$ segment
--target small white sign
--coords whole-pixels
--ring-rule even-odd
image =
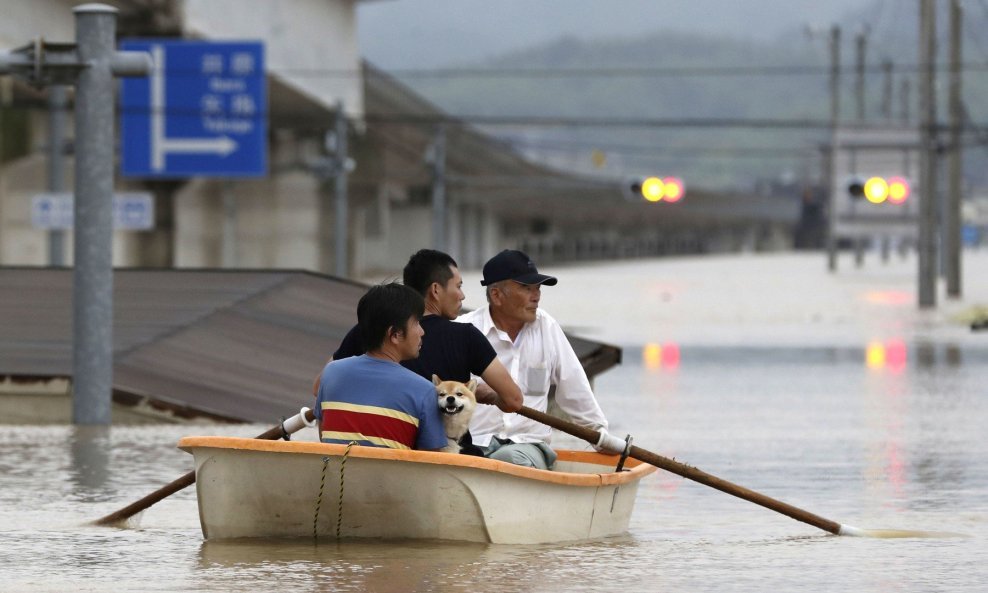
[[[113,226],[115,230],[149,230],[154,228],[154,200],[152,194],[145,192],[122,192],[113,194]],[[74,213],[73,194],[66,192],[42,193],[32,197],[31,221],[34,228],[49,230],[71,230],[74,225]]]

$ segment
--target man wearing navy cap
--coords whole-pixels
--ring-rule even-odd
[[[457,321],[472,323],[481,331],[495,349],[497,356],[524,394],[524,405],[543,412],[547,411],[549,389],[554,385],[556,402],[576,423],[594,429],[602,434],[597,450],[621,453],[625,446],[624,441],[606,433],[607,422],[594,396],[584,370],[559,324],[539,306],[542,285],[556,286],[558,279],[539,273],[531,259],[520,250],[503,250],[484,265],[482,285],[486,287],[489,306],[460,316]],[[542,469],[552,469],[557,454],[548,446],[552,428],[516,414],[503,412],[490,405],[476,408],[470,428],[474,444],[480,446],[490,458]]]

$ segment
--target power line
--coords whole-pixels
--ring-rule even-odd
[[[516,126],[562,128],[672,128],[816,130],[828,130],[831,124],[829,120],[808,118],[734,118],[712,117],[621,117],[534,115],[519,114],[499,115],[434,113],[430,114],[406,113],[376,113],[370,112],[351,120],[386,125],[434,125],[443,124],[485,126]],[[249,114],[214,113],[196,108],[171,107],[155,109],[143,106],[123,106],[117,110],[119,115],[147,117],[156,113],[179,118],[216,117],[232,124],[264,121],[273,115],[273,120],[279,124],[299,124],[316,130],[327,126],[328,122],[314,121],[309,115],[272,114],[265,110]],[[19,101],[7,106],[13,109],[48,109],[45,103],[31,101]],[[946,124],[940,124],[941,128],[946,129]],[[876,123],[874,127],[884,127]]]
[[[600,142],[544,141],[521,140],[503,137],[499,137],[500,140],[520,149],[530,148],[563,152],[574,152],[584,150],[597,150],[622,154],[641,154],[672,153],[683,156],[700,155],[734,156],[744,158],[763,158],[767,156],[791,156],[795,158],[803,158],[806,152],[816,152],[818,148],[805,146],[793,147],[727,147],[679,146],[656,144],[651,146],[601,143]]]
[[[754,66],[625,67],[565,68],[448,68],[424,69],[398,69],[383,71],[388,75],[402,80],[419,79],[501,79],[517,78],[521,79],[622,78],[716,77],[785,76],[827,76],[830,72],[830,66],[804,65]],[[270,74],[307,78],[359,79],[368,76],[362,69],[295,68],[279,68],[266,73]],[[196,69],[168,69],[168,78],[198,78],[202,74]],[[963,62],[960,67],[963,71],[978,72],[988,72],[988,61],[982,62]],[[918,73],[924,68],[923,64],[896,64],[894,71],[898,73]],[[865,72],[875,74],[883,73],[882,65],[866,65]],[[938,68],[945,68],[947,63],[937,63]]]

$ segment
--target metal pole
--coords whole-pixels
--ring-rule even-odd
[[[48,189],[53,194],[63,192],[65,188],[65,174],[64,143],[66,122],[67,90],[64,85],[51,85],[48,89],[49,122],[48,137]],[[51,229],[49,233],[49,266],[65,266],[65,232],[59,229]]]
[[[446,225],[447,227],[446,210],[446,133],[444,124],[439,124],[436,130],[432,151],[433,178],[432,183],[432,224],[433,244],[434,250],[447,251]]]
[[[911,118],[910,111],[910,105],[911,83],[907,77],[902,79],[900,89],[900,116],[902,124],[908,126]]]
[[[885,60],[882,65],[883,71],[883,88],[881,106],[881,113],[883,118],[886,122],[890,122],[892,118],[892,105],[893,83],[893,64],[891,60]]]
[[[79,75],[76,88],[75,119],[76,164],[74,212],[73,339],[73,423],[88,425],[108,425],[111,421],[112,384],[112,323],[113,299],[112,252],[112,209],[114,126],[114,84],[111,62],[114,54],[117,9],[102,4],[87,4],[75,7],[77,48],[79,59],[85,66]]]
[[[837,268],[837,239],[835,234],[836,220],[836,185],[834,179],[834,172],[836,153],[836,142],[840,108],[840,28],[837,24],[831,27],[830,42],[830,56],[831,60],[830,77],[831,106],[830,119],[830,139],[829,154],[826,165],[826,172],[829,197],[827,237],[826,241],[828,258],[828,270],[833,273]]]
[[[962,85],[961,73],[962,43],[962,8],[959,0],[951,0],[950,11],[950,69],[949,96],[951,148],[948,163],[948,204],[946,209],[945,243],[946,257],[946,281],[948,298],[960,298],[962,291],[962,264],[961,227],[962,185],[961,105]]]
[[[855,86],[856,96],[856,117],[859,122],[865,120],[865,65],[866,59],[867,29],[859,32],[856,38],[856,82]]]
[[[220,187],[223,217],[221,229],[222,234],[221,249],[221,267],[226,268],[236,268],[238,264],[237,216],[238,212],[236,195],[233,190],[233,182],[227,178],[220,182]]]
[[[935,135],[936,107],[934,91],[935,71],[935,19],[934,0],[920,0],[920,72],[921,76],[920,93],[920,125],[921,149],[920,184],[921,188],[918,236],[918,303],[920,308],[934,308],[936,303],[937,257],[936,232],[936,139]]]
[[[335,126],[337,169],[335,179],[335,275],[342,278],[348,277],[348,195],[347,163],[348,155],[348,123],[344,111],[342,102],[337,102]]]

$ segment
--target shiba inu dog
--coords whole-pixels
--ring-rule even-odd
[[[433,374],[432,379],[436,388],[438,405],[441,412],[448,443],[442,452],[459,453],[461,449],[459,441],[468,429],[471,417],[477,404],[474,392],[476,388],[476,380],[472,380],[466,384],[455,381],[442,381],[437,375]]]

